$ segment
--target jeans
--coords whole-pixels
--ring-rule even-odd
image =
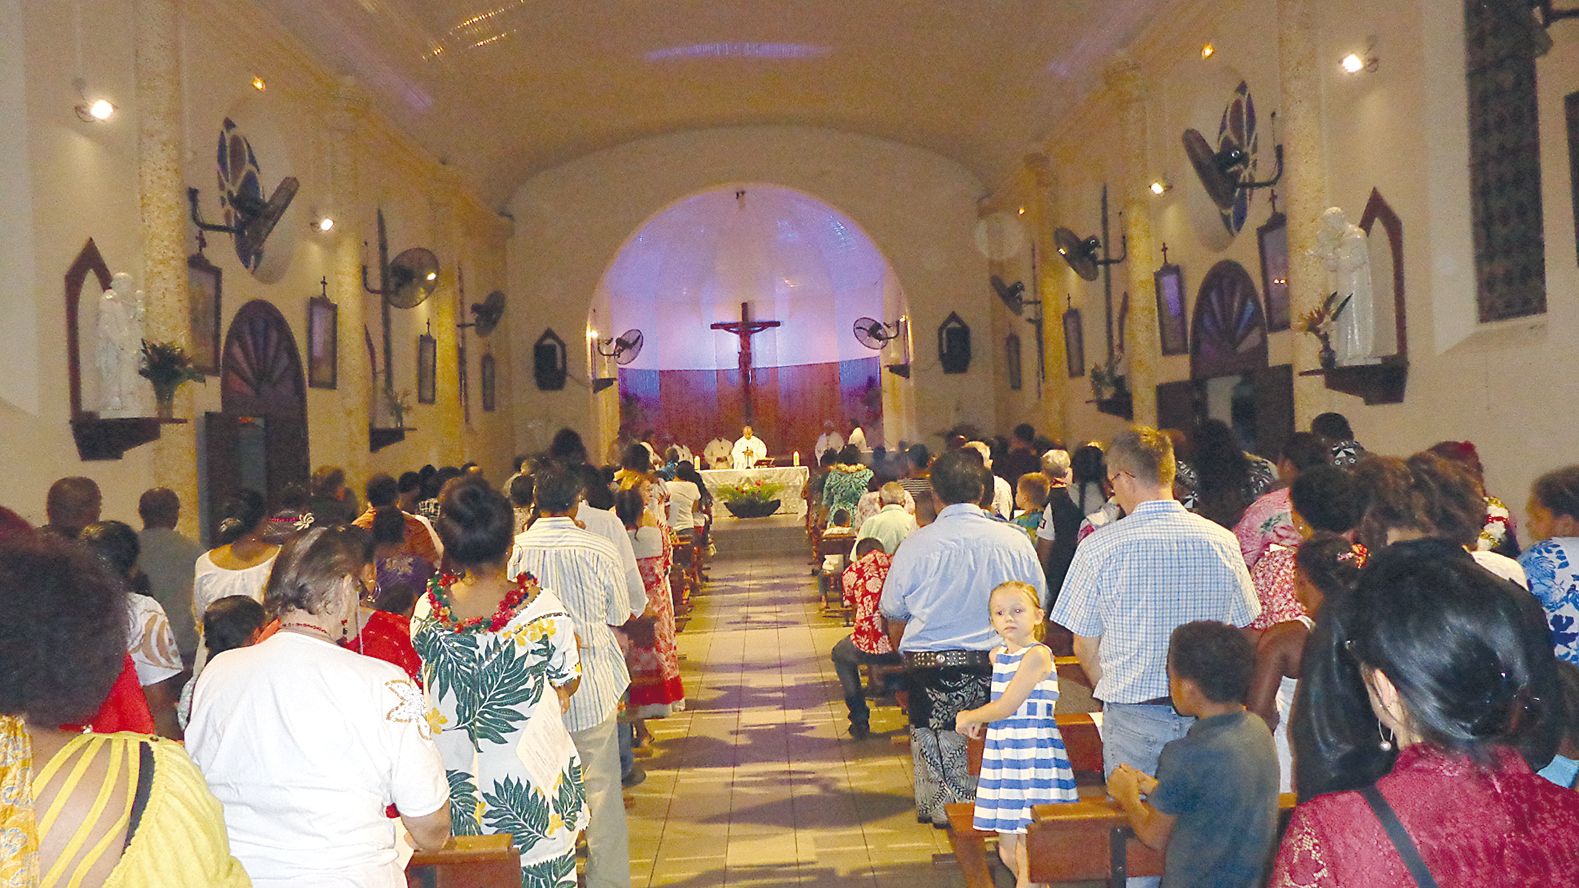
[[[628,829],[622,791],[617,731],[620,726],[616,714],[612,711],[604,721],[589,729],[572,732],[572,739],[581,759],[589,820],[586,832],[589,854],[585,883],[588,888],[630,888],[631,883]]]
[[[1195,719],[1176,714],[1171,705],[1104,703],[1102,735],[1105,776],[1109,776],[1121,764],[1127,764],[1154,777],[1162,748],[1168,743],[1185,736]],[[1161,881],[1155,877],[1135,877],[1127,880],[1128,888],[1151,888]]]
[[[846,636],[833,647],[831,654],[834,669],[840,683],[843,696],[849,711],[850,724],[868,724],[870,713],[860,681],[859,668],[860,664],[899,664],[901,659],[898,653],[882,654],[869,654],[856,648],[852,636]]]
[[[617,721],[615,728],[617,737],[620,772],[622,780],[632,772],[635,765],[634,748],[634,724],[621,721]]]

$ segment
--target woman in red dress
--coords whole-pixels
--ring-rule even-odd
[[[616,511],[630,534],[648,600],[647,613],[629,625],[626,661],[630,676],[627,716],[636,722],[638,741],[643,743],[648,734],[642,722],[649,718],[662,718],[684,708],[684,692],[680,673],[669,574],[669,557],[663,543],[663,531],[644,507],[640,487],[618,492],[615,502]]]
[[[1330,666],[1319,689],[1303,681],[1293,720],[1308,727],[1293,737],[1302,774],[1318,773],[1324,794],[1304,802],[1295,810],[1275,863],[1271,886],[1294,888],[1487,885],[1534,886],[1572,884],[1579,867],[1579,795],[1546,782],[1531,769],[1546,765],[1555,750],[1564,715],[1546,624],[1533,597],[1478,566],[1460,546],[1443,540],[1421,540],[1389,546],[1374,557],[1353,595],[1326,608],[1306,656],[1321,658]]]

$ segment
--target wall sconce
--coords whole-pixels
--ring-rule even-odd
[[[335,225],[333,218],[326,215],[320,215],[311,224],[312,228],[320,232],[326,233],[332,230]]]
[[[107,121],[113,116],[118,107],[102,96],[90,99],[87,95],[85,79],[77,78],[72,82],[82,100],[74,108],[77,115],[82,121],[91,123]]]
[[[1153,195],[1160,196],[1170,191],[1173,186],[1170,180],[1165,177],[1160,177],[1149,183],[1149,189]]]
[[[1208,60],[1214,56],[1216,52],[1215,45],[1211,42],[1207,42],[1202,45],[1200,52],[1200,57],[1203,61]]]
[[[1379,59],[1375,53],[1376,38],[1372,36],[1363,52],[1350,52],[1340,60],[1340,67],[1343,72],[1350,75],[1375,72],[1379,65]]]

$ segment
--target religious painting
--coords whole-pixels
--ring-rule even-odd
[[[1188,350],[1186,308],[1181,266],[1173,263],[1163,265],[1154,275],[1155,289],[1157,304],[1159,333],[1161,342],[1161,354],[1165,356],[1186,354]]]
[[[314,388],[333,389],[337,387],[337,365],[338,309],[336,304],[326,296],[311,297],[308,304],[308,385]]]
[[[1005,341],[1005,355],[1007,363],[1007,373],[1009,388],[1013,391],[1020,391],[1023,385],[1022,376],[1022,367],[1021,344],[1020,338],[1015,334],[1010,334]]]
[[[418,402],[424,404],[436,404],[436,339],[430,335],[422,334],[418,340],[418,368],[417,391]]]
[[[188,271],[190,298],[189,315],[189,352],[193,368],[210,375],[218,375],[220,368],[221,316],[222,296],[222,273],[201,252],[188,257]]]
[[[1085,375],[1085,360],[1083,342],[1083,329],[1080,311],[1071,307],[1063,314],[1063,324],[1067,372],[1068,378],[1078,378]]]
[[[480,366],[480,379],[482,408],[484,412],[494,412],[496,404],[496,370],[494,356],[490,353],[485,353],[481,359]]]
[[[1289,274],[1289,263],[1287,239],[1287,218],[1282,212],[1274,212],[1265,224],[1258,229],[1258,236],[1263,284],[1265,296],[1267,329],[1271,332],[1289,329],[1291,321],[1290,297],[1288,284]]]

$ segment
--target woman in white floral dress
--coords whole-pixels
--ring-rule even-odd
[[[581,678],[574,627],[560,600],[528,574],[505,575],[514,527],[510,502],[479,479],[469,478],[455,482],[442,494],[437,525],[448,559],[458,572],[435,577],[413,615],[412,634],[432,710],[429,714],[450,785],[452,830],[457,834],[510,834],[521,857],[523,888],[572,888],[576,883],[575,851],[578,834],[588,822],[580,762],[561,716]]]

